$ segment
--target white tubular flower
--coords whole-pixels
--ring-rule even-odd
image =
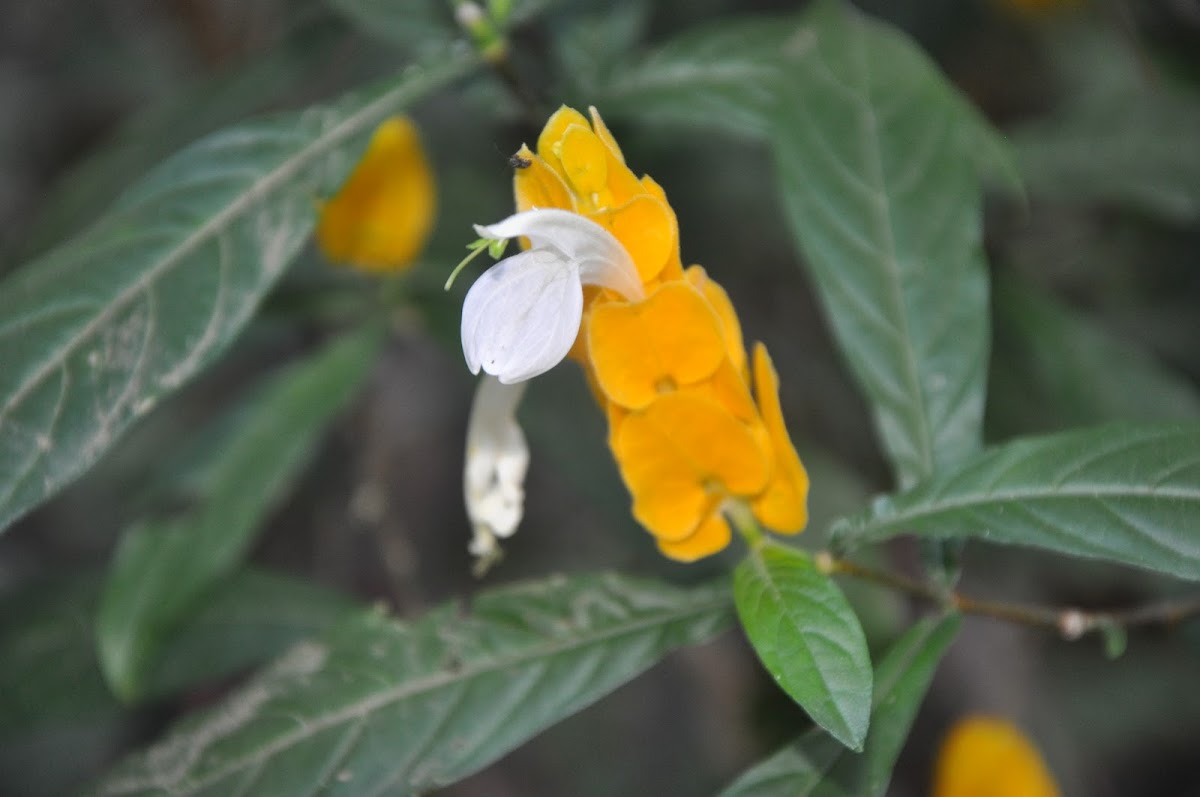
[[[464,355],[472,374],[482,370],[509,385],[543,374],[566,356],[578,333],[583,309],[582,285],[591,284],[615,290],[631,300],[641,300],[645,295],[634,263],[620,242],[602,227],[577,213],[555,209],[535,209],[513,215],[494,225],[475,227],[481,238],[503,240],[524,236],[530,240],[532,248],[496,263],[475,281],[464,300],[461,332]]]
[[[505,385],[493,377],[485,376],[479,383],[473,402],[467,432],[466,457],[464,472],[464,492],[466,508],[475,533],[468,550],[478,558],[477,572],[482,572],[500,557],[498,538],[508,537],[515,531],[522,517],[524,496],[523,485],[529,460],[529,452],[524,436],[515,418],[516,408],[525,390],[525,384]]]

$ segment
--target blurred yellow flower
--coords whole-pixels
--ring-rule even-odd
[[[783,423],[776,375],[763,345],[755,345],[752,375],[736,313],[725,291],[698,266],[682,268],[677,220],[662,188],[649,177],[638,178],[627,166],[619,146],[593,107],[589,118],[566,106],[551,116],[538,139],[536,152],[524,146],[514,157],[516,215],[497,225],[476,228],[484,238],[520,238],[525,252],[495,264],[471,290],[464,305],[463,342],[469,364],[510,384],[540,373],[567,355],[580,362],[610,424],[609,443],[632,500],[634,517],[654,536],[662,553],[686,562],[719,552],[732,537],[724,512],[732,501],[746,504],[760,523],[780,533],[798,533],[806,525],[808,478]],[[538,319],[516,329],[512,319]],[[575,222],[552,215],[568,211]]]
[[[954,726],[943,743],[936,766],[933,797],[1059,797],[1060,792],[1037,750],[1014,725],[1002,719],[986,717],[968,717]]]
[[[376,129],[363,157],[337,193],[321,205],[315,237],[323,254],[330,261],[377,273],[395,272],[407,268],[424,247],[432,227],[436,209],[436,191],[432,173],[415,126],[406,118],[393,116]]]

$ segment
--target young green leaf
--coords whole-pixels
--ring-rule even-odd
[[[358,389],[369,370],[381,336],[373,329],[339,339],[312,358],[274,377],[270,385],[257,396],[252,410],[244,414],[243,425],[211,464],[209,491],[200,506],[182,518],[138,526],[122,539],[102,597],[97,626],[97,639],[103,671],[116,692],[126,700],[139,696],[145,687],[143,676],[153,665],[158,649],[203,593],[238,566],[264,516],[284,494],[309,457],[315,441],[330,419]]]
[[[439,65],[410,69],[403,78],[337,105],[240,125],[199,141],[167,161],[124,195],[108,215],[82,235],[18,270],[0,284],[0,518],[0,530],[91,466],[135,419],[206,366],[244,326],[265,294],[307,238],[315,217],[313,200],[350,167],[351,146],[382,119],[467,71],[475,60],[462,56]]]
[[[791,71],[771,117],[771,140],[777,160],[785,212],[811,272],[840,348],[871,403],[879,432],[900,484],[909,485],[973,453],[980,446],[989,340],[987,271],[982,249],[979,138],[984,127],[926,56],[900,33],[870,20],[844,3],[818,3],[807,17],[812,41],[801,67]]]
[[[465,616],[458,605],[445,606],[412,623],[399,623],[376,612],[358,614],[320,641],[297,646],[277,664],[212,709],[185,720],[162,741],[121,764],[98,784],[93,794],[110,796],[152,793],[175,796],[252,793],[259,797],[422,793],[475,772],[555,722],[583,708],[647,668],[672,649],[708,639],[732,620],[727,587],[681,589],[613,575],[556,577],[503,588],[478,596]]]
[[[865,640],[857,617],[832,579],[818,571],[805,553],[775,544],[765,544],[754,549],[735,570],[734,593],[740,621],[760,660],[782,688],[822,727],[844,745],[860,751],[867,731],[871,701],[872,673]]]
[[[1016,441],[992,448],[969,461],[957,472],[937,477],[896,496],[878,498],[868,511],[836,523],[833,532],[838,545],[855,545],[908,532],[928,537],[975,537],[995,543],[1037,547],[1076,556],[1103,559],[1200,580],[1200,538],[1195,534],[1200,515],[1200,424],[1147,425],[1114,425]]]
[[[862,756],[852,755],[818,729],[814,729],[753,767],[721,793],[721,797],[884,797],[892,769],[938,664],[956,635],[959,624],[957,615],[919,621],[893,644],[876,668],[870,730]]]

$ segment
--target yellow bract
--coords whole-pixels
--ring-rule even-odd
[[[600,210],[587,214],[589,218],[610,231],[624,246],[635,263],[643,283],[650,283],[658,277],[666,266],[673,251],[677,251],[678,241],[673,215],[664,201],[652,196],[644,194],[636,196],[617,208]]]
[[[754,347],[754,383],[760,409],[774,456],[772,477],[770,483],[752,502],[752,508],[756,516],[763,524],[780,532],[793,533],[801,531],[807,523],[807,510],[808,476],[792,444],[785,425],[778,396],[778,379],[769,355],[761,342]]]
[[[662,392],[693,384],[712,376],[724,357],[724,344],[718,318],[698,290],[685,282],[663,284],[640,303],[610,302],[600,304],[593,309],[587,324],[590,362],[600,389],[609,399],[628,409],[644,409]]]
[[[1000,719],[985,717],[972,717],[959,722],[951,731],[943,744],[936,766],[933,797],[1059,797],[1060,792],[1036,749],[1012,724]]]
[[[766,486],[771,472],[771,453],[748,427],[711,399],[683,392],[664,393],[642,411],[628,414],[617,431],[613,447],[624,478],[634,498],[634,516],[659,538],[675,541],[685,538],[728,496],[754,496]]]
[[[328,260],[374,272],[394,272],[408,267],[422,249],[432,228],[436,207],[436,192],[432,174],[415,127],[407,118],[394,117],[381,124],[374,134],[363,157],[338,192],[321,206],[316,232],[317,243]]]
[[[513,184],[518,210],[553,207],[579,212],[609,230],[631,256],[647,294],[643,301],[629,302],[607,290],[586,287],[581,332],[569,355],[581,363],[610,424],[609,442],[633,502],[633,515],[655,538],[664,555],[685,562],[716,553],[728,544],[732,533],[723,511],[731,501],[744,502],[763,525],[782,533],[796,533],[806,525],[808,480],[783,423],[774,370],[763,346],[758,343],[754,355],[754,397],[740,324],[728,294],[699,267],[682,268],[677,220],[662,188],[648,176],[638,177],[626,166],[621,149],[593,107],[590,120],[566,106],[551,116],[538,139],[536,153],[523,146]]]

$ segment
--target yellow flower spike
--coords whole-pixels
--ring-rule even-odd
[[[570,210],[575,210],[574,200],[568,188],[561,177],[539,156],[524,146],[515,155],[529,164],[523,168],[516,169],[514,176],[514,195],[517,212],[538,208],[556,208]]]
[[[625,160],[621,149],[597,110],[594,106],[589,106],[588,110],[591,120],[592,128],[599,139],[602,141],[609,151],[620,163],[624,164]]]
[[[727,497],[755,495],[765,487],[770,474],[770,457],[749,429],[713,400],[683,393],[670,393],[660,396],[642,411],[629,414],[621,421],[613,450],[633,499],[634,517],[661,540],[682,541]]]
[[[643,195],[634,198],[620,207],[587,214],[589,218],[609,230],[619,240],[629,253],[638,269],[639,275],[644,284],[652,282],[662,272],[673,252],[677,252],[678,240],[674,217],[663,202],[654,197]]]
[[[702,521],[693,533],[681,541],[670,541],[660,538],[656,540],[659,550],[668,557],[682,562],[689,563],[721,551],[729,544],[732,535],[729,524],[719,511],[715,511]]]
[[[707,276],[705,269],[697,264],[688,268],[684,274],[685,278],[700,290],[720,320],[722,331],[725,338],[728,355],[736,371],[743,379],[747,379],[745,346],[739,320],[734,307],[723,287]]]
[[[600,388],[609,399],[627,408],[643,409],[664,391],[701,381],[714,374],[724,357],[724,344],[718,319],[699,291],[687,283],[664,284],[640,303],[610,302],[594,306],[587,322],[589,359]]]
[[[950,732],[942,746],[936,766],[933,797],[1060,797],[1060,792],[1037,750],[1012,723],[996,718],[984,717],[970,717],[959,722]]]
[[[374,133],[363,157],[337,193],[322,205],[316,229],[316,240],[324,256],[331,261],[374,272],[394,272],[408,267],[425,245],[433,224],[436,207],[436,192],[432,174],[415,126],[407,118],[393,117],[382,123]]]
[[[731,528],[723,513],[731,504],[750,509],[765,526],[790,534],[804,528],[808,479],[784,427],[777,394],[777,379],[764,349],[755,349],[753,373],[758,399],[751,392],[751,374],[740,324],[727,293],[697,265],[685,270],[679,253],[679,223],[662,187],[647,175],[639,178],[625,164],[623,153],[595,108],[588,108],[592,120],[565,106],[554,113],[538,137],[536,153],[523,146],[517,154],[514,191],[518,213],[496,225],[475,228],[484,237],[507,238],[538,234],[535,248],[494,265],[473,285],[464,302],[462,337],[468,367],[494,374],[503,384],[518,383],[569,357],[578,360],[609,425],[608,442],[631,496],[634,517],[655,537],[662,554],[686,563],[715,553],[730,544]]]
[[[753,354],[753,365],[756,396],[773,453],[773,470],[771,479],[765,490],[752,501],[751,507],[756,519],[765,526],[779,533],[792,534],[801,532],[807,524],[807,497],[809,486],[808,475],[788,435],[778,396],[778,378],[764,344],[756,343]]]

